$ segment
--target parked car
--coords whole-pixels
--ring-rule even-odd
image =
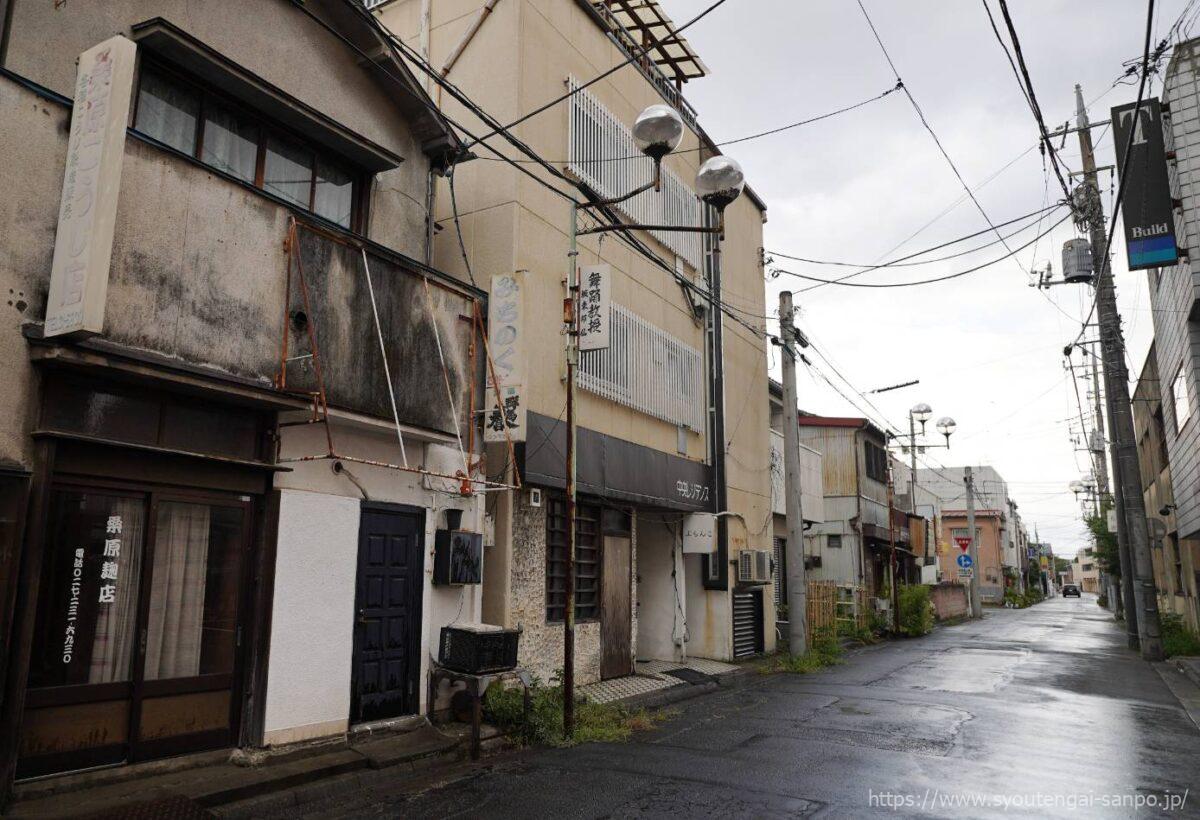
[[[1078,586],[1074,584],[1064,584],[1062,588],[1062,593],[1063,597],[1081,597],[1081,592]]]

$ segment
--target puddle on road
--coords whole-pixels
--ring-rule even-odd
[[[896,671],[869,685],[929,691],[940,691],[973,694],[995,692],[1010,683],[1016,669],[1028,656],[1028,652],[1018,651],[952,648]]]

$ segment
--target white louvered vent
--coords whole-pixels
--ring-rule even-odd
[[[612,305],[610,347],[606,349],[581,352],[578,385],[585,390],[652,416],[703,433],[705,421],[705,398],[703,357],[701,353],[620,306]]]
[[[585,90],[574,94],[570,99],[568,146],[569,170],[601,196],[608,198],[616,197],[652,181],[653,162],[638,151],[630,130],[591,94]],[[648,191],[614,206],[634,223],[688,226],[697,227],[703,225],[702,204],[692,189],[670,170],[663,168],[661,192]],[[703,247],[702,234],[653,231],[651,235],[686,261],[697,271],[701,270]],[[570,90],[575,91],[580,84],[571,77],[567,82]]]

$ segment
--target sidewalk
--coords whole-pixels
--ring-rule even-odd
[[[595,703],[634,702],[641,703],[652,699],[658,705],[717,688],[721,677],[743,673],[742,667],[707,659],[692,659],[680,662],[656,660],[636,661],[634,674],[590,684],[580,687],[577,694]],[[701,687],[700,691],[689,691],[695,687]]]

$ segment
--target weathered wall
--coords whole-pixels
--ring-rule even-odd
[[[966,616],[969,610],[966,587],[961,584],[952,583],[931,584],[931,598],[937,619],[944,620]]]
[[[671,526],[678,532],[678,524],[669,526],[658,515],[638,516],[638,555],[636,599],[637,625],[637,658],[642,659],[678,660],[683,657],[683,650],[675,642],[675,638],[684,638],[686,619],[683,561],[682,553],[676,545],[677,535],[671,531]]]

